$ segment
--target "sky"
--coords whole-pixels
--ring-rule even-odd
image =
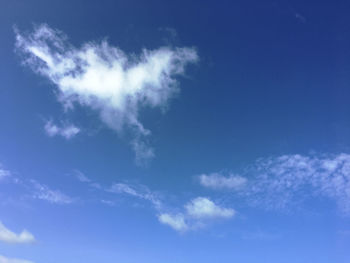
[[[0,8],[0,263],[194,263],[230,262],[249,263],[261,262],[276,263],[350,263],[350,99],[350,2],[341,0],[320,2],[256,0],[219,1],[101,0],[43,1],[1,0]]]

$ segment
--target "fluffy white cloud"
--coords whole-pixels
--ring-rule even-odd
[[[233,216],[234,216],[235,212],[233,209],[227,208],[223,208],[215,204],[214,202],[207,198],[203,197],[198,197],[192,200],[187,204],[185,206],[186,211],[189,216],[200,219],[211,218],[229,218]]]
[[[44,128],[48,136],[52,137],[55,136],[61,136],[67,139],[67,140],[72,138],[77,135],[80,131],[81,130],[77,127],[71,124],[60,127],[52,123],[54,122],[51,121],[47,121],[44,127]]]
[[[158,219],[161,223],[166,224],[178,231],[182,232],[204,226],[208,223],[208,220],[217,219],[227,219],[233,217],[235,214],[235,210],[230,208],[224,208],[219,206],[209,199],[204,197],[197,197],[188,202],[184,207],[185,208],[185,212],[175,214],[163,213],[158,216]]]
[[[24,259],[8,258],[4,256],[0,255],[0,263],[33,263],[32,261],[24,260]]]
[[[32,183],[34,187],[35,191],[33,195],[33,198],[47,201],[51,203],[60,204],[68,204],[73,203],[74,200],[70,197],[63,193],[57,190],[53,190],[51,189],[47,186],[39,183],[33,180],[31,180]]]
[[[218,173],[214,173],[207,175],[208,174],[203,174],[199,176],[199,181],[202,186],[214,189],[236,189],[236,190],[240,189],[247,183],[247,179],[241,176],[235,175],[230,174],[229,176],[223,176],[222,174]]]
[[[158,215],[158,218],[161,223],[169,225],[171,227],[177,231],[178,231],[182,232],[187,230],[188,228],[188,226],[186,222],[185,223],[185,218],[183,214],[176,214],[174,215],[166,213],[165,213]]]
[[[311,194],[326,197],[335,200],[341,210],[346,213],[350,213],[350,154],[341,153],[337,155],[309,156],[297,155],[285,155],[273,158],[260,159],[249,169],[248,173],[255,177],[246,193],[252,199],[254,203],[259,204],[263,203],[272,208],[277,207],[283,208],[306,197]]]
[[[140,107],[148,106],[154,108],[158,107],[165,109],[168,102],[178,91],[177,83],[175,76],[183,74],[187,63],[196,62],[198,58],[195,50],[191,48],[177,48],[163,47],[156,50],[143,50],[141,55],[132,54],[128,55],[117,47],[110,46],[105,40],[100,43],[92,42],[85,43],[81,48],[76,48],[67,43],[65,35],[45,25],[39,25],[32,34],[25,35],[16,31],[16,48],[25,55],[24,62],[36,72],[48,78],[56,85],[60,101],[68,108],[72,108],[75,102],[98,111],[102,121],[115,131],[120,132],[126,127],[134,132],[134,138],[133,147],[139,157],[153,157],[153,152],[144,141],[144,137],[151,133],[145,128],[139,120]]]
[[[0,222],[0,241],[2,241],[8,243],[31,243],[35,242],[35,238],[34,237],[31,233],[26,230],[23,230],[21,233],[17,234],[13,232],[4,226],[2,222]],[[1,263],[1,257],[0,259],[0,263]]]

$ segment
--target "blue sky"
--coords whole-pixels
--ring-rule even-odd
[[[130,263],[256,262],[283,263],[330,262],[345,263],[350,261],[348,246],[350,239],[350,62],[349,3],[345,1],[323,1],[319,4],[302,1],[111,1],[3,0],[0,7],[0,263],[73,263],[77,262]]]

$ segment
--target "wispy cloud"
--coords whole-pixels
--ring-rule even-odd
[[[305,197],[308,193],[314,195],[323,196],[335,200],[339,208],[346,213],[350,213],[350,155],[342,153],[337,155],[313,156],[291,155],[285,155],[278,157],[258,160],[252,169],[257,175],[255,181],[250,190],[249,195],[259,197],[253,200],[258,203],[263,202],[270,206],[285,207],[293,201]]]
[[[17,234],[13,232],[7,228],[5,226],[1,221],[0,223],[0,241],[2,241],[8,243],[14,243],[18,244],[23,243],[31,243],[35,242],[35,238],[34,237],[31,233],[26,230],[23,230],[21,233]]]
[[[198,177],[199,181],[202,186],[214,189],[234,189],[238,190],[242,188],[246,185],[247,181],[248,180],[244,177],[237,175],[231,174],[227,176],[222,175],[224,174],[218,173],[213,173],[209,174],[203,174],[199,176]]]
[[[78,170],[74,170],[73,173],[76,178],[81,182],[85,183],[89,183],[92,182],[85,174]]]
[[[34,191],[33,198],[47,201],[48,202],[56,204],[69,204],[74,202],[73,198],[72,198],[61,192],[57,190],[53,190],[51,189],[47,186],[43,184],[41,184],[34,180],[31,180],[31,182],[34,187]]]
[[[50,120],[51,121],[47,121],[44,127],[45,131],[47,134],[47,135],[51,137],[56,136],[61,136],[68,140],[69,139],[70,139],[77,135],[80,131],[81,130],[77,127],[71,124],[65,125],[60,127],[55,124]]]
[[[81,48],[75,48],[67,42],[64,34],[45,25],[36,27],[32,34],[23,34],[16,30],[16,47],[24,56],[24,63],[29,66],[36,72],[46,77],[56,85],[60,101],[68,108],[73,108],[75,103],[88,107],[98,112],[102,121],[109,127],[119,133],[126,128],[134,133],[134,139],[132,145],[138,158],[150,158],[154,156],[153,151],[147,144],[145,139],[150,133],[139,120],[139,109],[146,106],[153,108],[166,108],[170,99],[179,91],[175,77],[184,73],[186,65],[197,61],[198,57],[194,48],[177,48],[163,47],[152,51],[145,48],[139,56],[132,54],[128,55],[118,48],[110,45],[107,41],[98,42],[90,42],[83,44]]]
[[[133,186],[128,184],[122,183],[114,183],[107,191],[114,193],[130,195],[141,199],[146,200],[152,203],[156,209],[160,209],[162,205],[162,203],[158,196],[155,192],[153,192],[147,187],[143,185],[137,185]]]
[[[102,187],[99,183],[95,182],[89,178],[82,172],[76,169],[72,171],[71,174],[77,178],[80,182],[88,184],[89,186],[94,188],[97,189],[103,190]]]
[[[243,171],[244,176],[226,177],[225,178],[220,175],[208,176],[205,175],[200,177],[200,183],[206,187],[216,188],[218,190],[232,181],[232,186],[238,181],[244,182],[245,186],[242,191],[235,192],[235,196],[240,196],[246,198],[252,204],[269,208],[278,208],[283,209],[289,207],[294,203],[301,203],[304,199],[316,196],[322,196],[334,200],[342,212],[346,214],[350,214],[350,155],[344,153],[336,154],[312,155],[308,156],[296,154],[267,158],[262,158],[258,160]],[[250,178],[245,180],[237,179],[243,177]]]
[[[11,176],[11,172],[8,170],[4,169],[1,163],[0,164],[0,180],[6,177]]]
[[[208,198],[204,197],[197,197],[188,202],[184,207],[184,212],[180,213],[162,213],[158,215],[158,219],[161,223],[166,224],[173,228],[175,230],[182,232],[204,226],[208,223],[208,220],[219,219],[225,219],[232,218],[235,214],[235,210],[231,208],[225,208],[218,205]]]
[[[0,255],[0,263],[32,263],[34,262],[22,259],[12,258],[8,258],[4,256]]]

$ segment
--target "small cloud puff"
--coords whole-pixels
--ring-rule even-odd
[[[11,172],[10,171],[3,168],[0,162],[0,180],[6,177],[7,177],[11,176]]]
[[[214,203],[214,202],[207,198],[202,197],[198,197],[192,200],[187,204],[185,206],[186,211],[189,216],[200,219],[205,218],[229,218],[233,216],[234,216],[235,212],[233,209],[226,208],[222,208]]]
[[[163,213],[158,216],[159,221],[163,224],[167,224],[168,225],[177,231],[178,231],[182,232],[187,230],[188,228],[188,226],[186,222],[185,223],[185,218],[183,214],[176,214],[172,215],[167,213]]]
[[[52,121],[47,121],[44,127],[44,128],[47,135],[51,137],[57,136],[61,136],[68,140],[76,136],[80,131],[81,130],[77,127],[71,124],[60,127],[55,124],[54,125]]]
[[[180,232],[184,232],[191,229],[195,229],[199,227],[203,227],[209,220],[216,219],[227,219],[233,217],[235,214],[235,210],[230,208],[224,208],[219,206],[209,199],[204,197],[197,197],[188,202],[184,207],[186,212],[174,214],[168,213],[162,213],[158,215],[158,219],[161,223],[166,224],[173,228],[175,230]]]

